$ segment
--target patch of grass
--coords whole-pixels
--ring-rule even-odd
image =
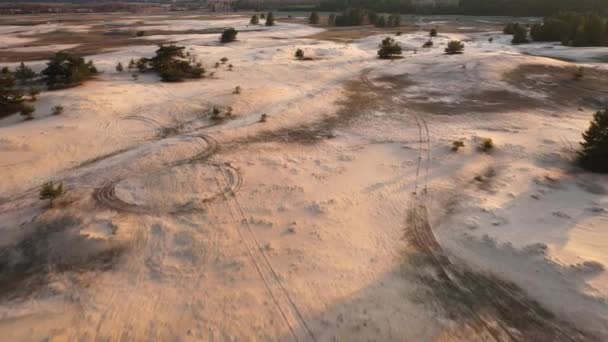
[[[458,151],[465,146],[464,141],[460,140],[457,140],[452,142],[452,151],[456,152]]]
[[[483,138],[479,146],[479,150],[485,153],[488,153],[494,149],[494,144],[492,139],[490,138]]]

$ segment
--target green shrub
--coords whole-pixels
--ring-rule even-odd
[[[587,131],[583,135],[584,141],[581,143],[582,149],[579,153],[579,162],[582,167],[593,172],[608,173],[608,108],[606,108],[596,112]]]
[[[296,53],[295,51],[295,56],[296,58],[301,60],[302,59],[305,57],[304,52],[303,50],[299,49],[297,49]]]
[[[311,24],[319,24],[320,18],[318,12],[315,11],[311,13],[308,21],[310,25]]]
[[[457,152],[457,151],[465,146],[464,142],[461,140],[457,140],[452,142],[452,151]]]
[[[169,45],[162,45],[162,43],[156,51],[156,55],[151,58],[142,58],[137,61],[137,67],[142,72],[150,70],[157,72],[163,82],[177,82],[186,79],[191,79],[200,78],[204,75],[205,71],[201,63],[197,62],[194,58],[187,56],[184,52],[185,46]]]
[[[97,74],[98,72],[92,61],[86,62],[82,57],[65,52],[58,52],[50,59],[42,73],[46,78],[46,83],[49,89],[57,89],[71,87],[79,85],[86,80]]]
[[[430,37],[436,37],[438,34],[438,32],[436,28],[432,28],[429,32]]]
[[[481,142],[479,147],[480,151],[487,153],[491,151],[494,147],[494,144],[492,139],[490,138],[483,138],[481,141]]]
[[[579,80],[583,78],[584,76],[584,68],[581,66],[577,66],[575,69],[574,74],[573,72],[573,77],[575,80]]]
[[[8,68],[2,68],[0,75],[0,117],[20,111],[22,104],[25,100],[24,95],[22,90],[16,86],[16,81],[15,77]]]
[[[20,111],[20,115],[24,116],[25,120],[32,120],[33,118],[33,114],[35,111],[35,107],[31,105],[27,104],[23,104],[21,107]]]
[[[520,27],[520,24],[516,22],[510,22],[504,27],[503,32],[505,34],[513,35],[515,33],[516,29]]]
[[[44,183],[41,188],[39,192],[39,199],[42,200],[50,200],[50,205],[52,208],[53,204],[53,201],[64,193],[63,187],[63,183],[59,183],[56,187],[52,181],[49,182],[45,183]]]
[[[26,66],[22,61],[15,71],[14,75],[16,79],[17,79],[22,82],[25,83],[31,80],[36,77],[36,73],[30,68]]]
[[[422,47],[425,48],[431,48],[434,44],[432,40],[428,40],[428,41],[424,43]]]
[[[449,41],[447,46],[445,49],[445,53],[448,54],[460,54],[463,52],[464,48],[464,43],[460,41],[456,40],[452,40],[454,41]]]
[[[393,57],[396,55],[402,55],[402,49],[399,43],[394,40],[394,39],[390,37],[386,37],[379,46],[378,54],[379,58],[384,59],[388,59]]]
[[[258,16],[254,14],[251,18],[250,23],[252,25],[257,25],[259,24],[259,20]]]
[[[266,17],[266,21],[265,26],[273,26],[275,25],[275,21],[273,12],[269,12]]]
[[[62,114],[64,110],[63,106],[59,105],[57,105],[52,108],[52,115],[58,115]]]
[[[124,68],[121,62],[118,62],[118,63],[115,68],[117,72],[123,72]]]
[[[235,41],[237,36],[238,32],[236,29],[232,28],[227,28],[229,29],[224,30],[222,34],[220,39],[221,43],[226,43]]]
[[[522,44],[529,43],[527,36],[528,33],[526,27],[517,25],[519,26],[514,27],[513,37],[511,43],[514,44]]]

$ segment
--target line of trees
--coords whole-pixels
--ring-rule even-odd
[[[413,1],[407,0],[322,0],[317,9],[323,11],[342,11],[348,8],[365,8],[373,11],[385,13],[407,13],[440,14],[484,15],[543,16],[551,15],[560,11],[578,11],[582,12],[597,11],[608,14],[608,1],[604,0],[482,0],[461,0],[456,4],[448,2],[444,5],[416,5]]]
[[[558,14],[544,18],[543,22],[534,24],[530,29],[530,37],[535,41],[560,41],[563,45],[576,46],[604,46],[608,45],[608,22],[597,14],[585,14],[570,12],[560,12]],[[506,34],[513,34],[512,44],[518,44],[528,43],[528,27],[519,23],[510,23],[502,30]]]

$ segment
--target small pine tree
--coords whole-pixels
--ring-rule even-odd
[[[316,12],[312,12],[310,15],[309,20],[309,24],[319,24],[320,18],[318,13]]]
[[[579,152],[579,162],[582,167],[593,172],[604,173],[608,173],[608,108],[596,112],[587,131],[583,135],[584,142],[581,143],[582,147],[582,151]]]
[[[22,61],[15,71],[14,75],[16,79],[24,83],[29,81],[36,77],[36,73],[30,68],[26,66]]]
[[[32,106],[27,104],[25,104],[21,106],[20,115],[24,116],[25,120],[32,120],[33,118],[33,114],[35,111],[35,107]]]
[[[42,200],[50,200],[50,205],[52,208],[53,204],[53,200],[57,198],[63,194],[64,193],[63,189],[63,185],[64,184],[60,183],[56,186],[54,184],[51,180],[50,182],[44,183],[41,188],[39,192],[39,199]]]
[[[513,37],[513,38],[511,42],[513,44],[522,44],[529,43],[529,41],[527,37],[528,33],[526,27],[519,25],[515,27],[514,26]]]
[[[584,76],[584,68],[581,66],[577,66],[574,71],[573,76],[574,80],[579,80],[583,78]]]
[[[436,28],[432,28],[429,32],[430,37],[436,37],[438,34],[438,32]]]
[[[129,61],[128,68],[129,69],[131,69],[129,70],[136,68],[136,63],[134,59],[132,59]]]
[[[241,94],[242,90],[243,89],[239,86],[236,86],[233,93],[236,94]]]
[[[259,20],[258,16],[254,14],[251,18],[250,23],[252,25],[257,25],[259,24]]]
[[[266,18],[266,21],[265,26],[273,26],[275,25],[275,21],[274,17],[273,12],[269,12]]]
[[[237,36],[238,32],[236,29],[232,28],[227,28],[229,29],[224,30],[222,34],[220,39],[221,43],[226,43],[235,41]]]
[[[301,60],[302,59],[303,59],[305,55],[304,56],[304,51],[300,49],[297,49],[296,53],[295,51],[295,56],[296,58]]]
[[[116,69],[117,72],[121,72],[125,69],[124,68],[121,62],[117,62],[119,63],[117,64],[115,69]]]
[[[402,55],[402,49],[399,43],[394,40],[394,39],[390,37],[386,37],[379,46],[378,54],[379,58],[383,59],[387,59],[392,57],[396,55]]]
[[[464,48],[464,43],[460,41],[456,40],[452,40],[454,41],[449,41],[447,46],[445,49],[445,53],[448,54],[460,54],[463,52]]]
[[[479,147],[479,149],[483,152],[487,153],[491,151],[494,147],[494,144],[492,139],[490,138],[483,138]]]
[[[52,115],[59,115],[63,113],[64,107],[60,105],[59,105],[52,107]]]
[[[461,140],[457,140],[452,142],[452,151],[456,152],[465,146],[463,141]]]

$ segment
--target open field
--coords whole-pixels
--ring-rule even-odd
[[[507,18],[411,17],[399,29],[333,28],[306,25],[302,19],[279,16],[275,27],[248,25],[250,15],[213,15],[196,13],[139,16],[126,14],[0,17],[0,66],[16,67],[22,59],[37,72],[43,69],[48,57],[60,50],[85,54],[102,73],[79,87],[39,93],[33,120],[24,121],[18,114],[0,118],[0,336],[9,341],[494,341],[608,341],[608,176],[584,172],[573,163],[578,145],[594,111],[608,105],[608,48],[569,48],[546,43],[515,46],[500,31]],[[202,62],[207,72],[203,79],[163,84],[154,73],[117,72],[114,65],[153,55],[158,43],[177,43]],[[377,45],[389,34],[404,47],[403,59],[377,60]],[[38,199],[39,187],[46,181],[62,182],[66,192],[52,204]],[[442,51],[453,38],[466,42],[463,55],[446,55]],[[219,44],[219,33],[228,26],[240,30],[236,42]],[[421,49],[432,26],[440,30],[431,49]],[[491,138],[495,147],[486,154],[478,148],[484,138]],[[220,120],[213,119],[213,108],[233,114]],[[293,54],[299,47],[311,60],[297,60]],[[585,67],[585,77],[575,81],[576,66]],[[465,143],[457,153],[450,149],[457,139]],[[52,107],[64,106],[63,115],[51,115]]]

